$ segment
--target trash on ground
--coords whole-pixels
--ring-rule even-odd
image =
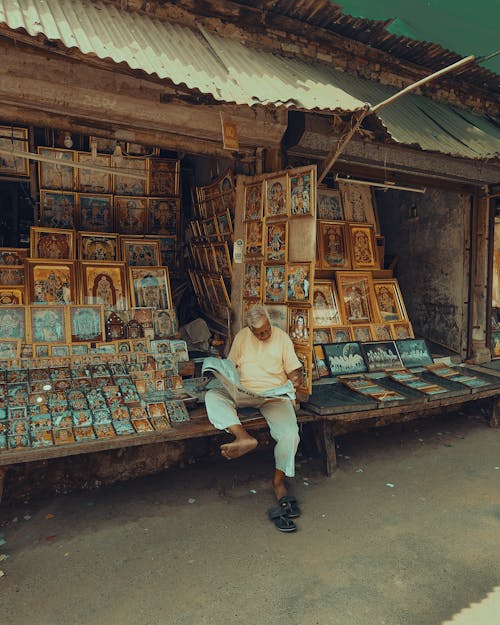
[[[5,575],[4,571],[0,570],[0,577],[6,576]]]
[[[4,561],[8,559],[9,557],[9,555],[5,554],[0,554],[0,561]]]
[[[394,488],[395,486],[395,484],[391,483],[386,483],[385,485],[390,488]]]
[[[192,504],[196,502],[196,499],[194,498],[189,498],[188,501],[189,504]]]
[[[249,492],[253,494],[255,494],[258,492],[254,489],[250,489],[250,490]]]
[[[24,520],[28,521],[29,520],[32,518],[31,515],[28,514],[23,516]]]
[[[55,518],[55,515],[51,513],[49,513],[45,515],[45,519],[48,520],[53,519],[51,518]]]
[[[4,545],[6,544],[6,540],[5,539],[0,537],[0,546]]]
[[[303,483],[304,486],[309,486],[309,483],[305,481]]]
[[[362,473],[365,471],[361,468],[359,468],[354,472],[358,473]]]

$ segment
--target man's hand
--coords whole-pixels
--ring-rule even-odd
[[[302,381],[302,370],[303,369],[299,368],[287,374],[288,379],[292,382],[293,386],[296,388],[299,386]]]

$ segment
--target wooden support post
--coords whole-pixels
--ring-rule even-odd
[[[324,471],[327,476],[331,476],[337,465],[335,442],[333,430],[334,424],[332,421],[324,420],[319,423],[314,424],[315,439],[322,457]]]
[[[490,427],[494,428],[498,428],[500,425],[500,396],[498,395],[493,397],[490,406]]]
[[[4,485],[5,479],[8,469],[8,467],[0,467],[0,504],[2,500],[2,498]]]

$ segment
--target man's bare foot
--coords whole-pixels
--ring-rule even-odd
[[[254,450],[257,446],[258,442],[255,438],[250,436],[243,438],[237,438],[231,443],[221,445],[221,454],[227,459],[234,459],[242,456]]]

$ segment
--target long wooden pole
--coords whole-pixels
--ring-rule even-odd
[[[146,180],[146,174],[139,173],[124,169],[116,168],[112,168],[96,165],[75,162],[73,161],[64,161],[29,152],[24,152],[16,150],[8,150],[0,147],[0,154],[8,155],[51,164],[61,166],[66,166],[79,169],[84,169],[109,174],[118,175],[135,179]]]

